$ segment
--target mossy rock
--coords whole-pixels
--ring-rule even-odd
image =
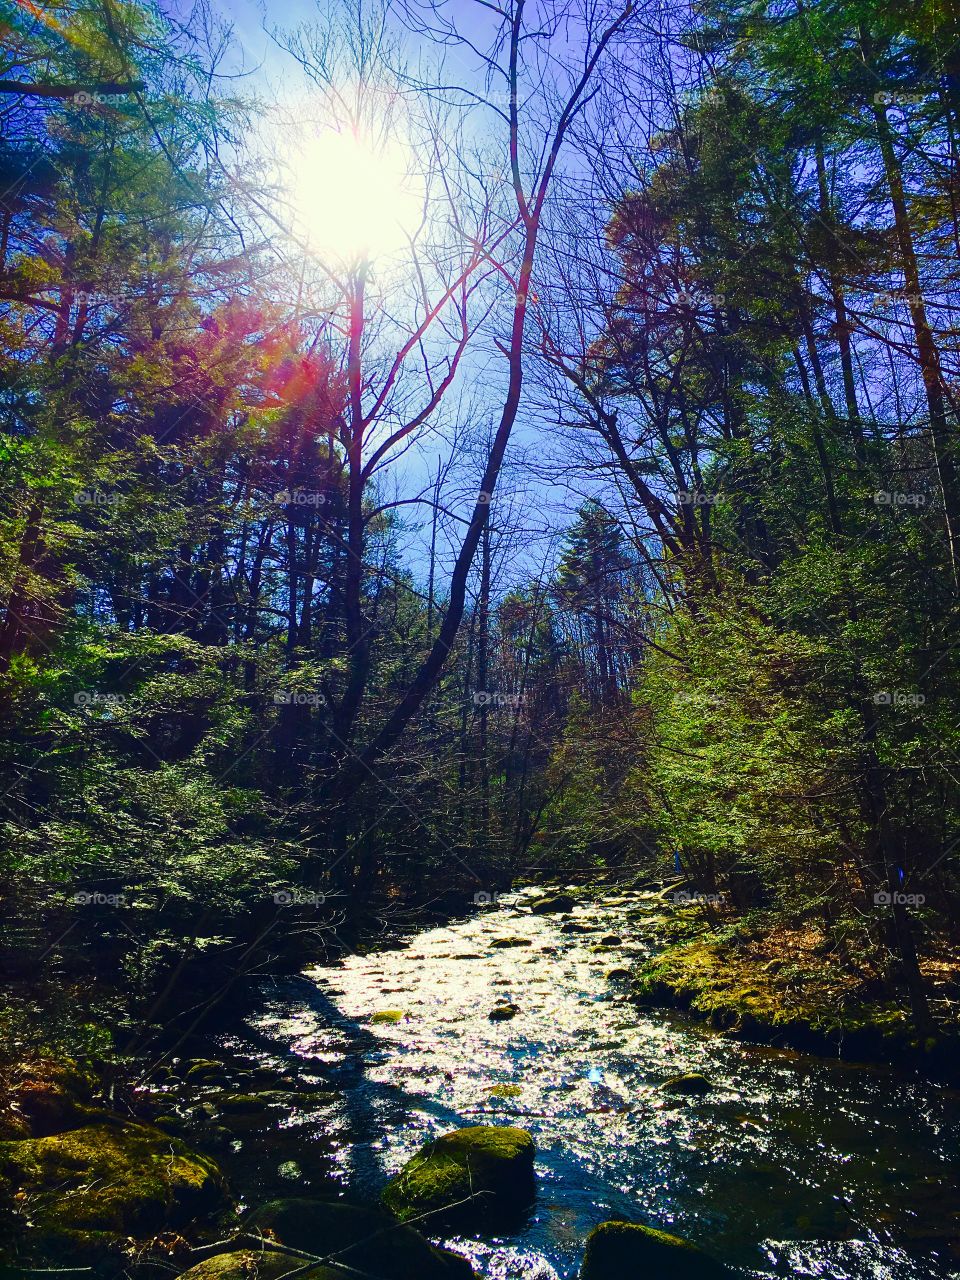
[[[569,911],[576,905],[576,901],[572,896],[565,894],[558,894],[548,896],[535,900],[530,906],[531,913],[539,915],[552,914],[558,914]]]
[[[601,944],[609,946],[617,946],[622,944],[623,940],[621,935],[614,933],[608,933],[610,934],[603,935],[600,940]]]
[[[713,1086],[707,1078],[699,1073],[688,1073],[668,1079],[659,1086],[661,1091],[677,1095],[690,1096],[703,1096],[713,1091]]]
[[[192,1083],[203,1084],[224,1084],[230,1079],[224,1063],[215,1060],[205,1059],[195,1059],[190,1062],[183,1074],[184,1078]]]
[[[382,1201],[402,1221],[421,1214],[431,1214],[431,1231],[437,1222],[457,1223],[467,1229],[483,1229],[503,1220],[518,1217],[533,1201],[536,1191],[533,1163],[536,1146],[529,1132],[513,1126],[474,1126],[452,1132],[423,1147],[385,1187]]]
[[[259,1250],[251,1248],[230,1253],[220,1254],[204,1260],[182,1274],[181,1280],[279,1280],[283,1276],[304,1266],[304,1259],[272,1250]],[[299,1275],[298,1280],[343,1280],[348,1273],[319,1265]]]
[[[188,1223],[200,1215],[220,1207],[225,1198],[222,1180],[214,1161],[194,1152],[178,1139],[149,1126],[117,1122],[90,1125],[49,1137],[0,1143],[0,1200],[19,1205],[39,1229],[99,1231],[129,1236],[144,1236]]]
[[[600,1224],[590,1233],[579,1275],[580,1280],[719,1280],[729,1274],[725,1268],[696,1246],[681,1238],[649,1227],[616,1221],[609,1221]]]
[[[411,1227],[400,1225],[390,1214],[354,1205],[303,1198],[291,1198],[271,1202],[254,1211],[246,1221],[246,1229],[269,1235],[278,1242],[291,1248],[322,1256],[336,1254],[338,1263],[383,1280],[474,1280],[474,1273],[469,1263],[460,1256],[434,1246]],[[340,1271],[341,1280],[348,1273]]]
[[[510,1020],[520,1012],[519,1006],[512,1003],[503,1003],[495,1006],[488,1015],[490,1021],[495,1022]]]
[[[522,1094],[522,1088],[520,1085],[508,1083],[502,1083],[492,1087],[489,1091],[489,1097],[507,1099],[516,1098]]]
[[[491,948],[502,949],[518,947],[526,947],[532,945],[532,939],[515,936],[510,937],[503,937],[495,939],[490,943]]]
[[[71,1061],[40,1060],[22,1064],[8,1084],[9,1111],[5,1109],[4,1137],[15,1139],[19,1137],[44,1137],[86,1124],[97,1113],[91,1102],[96,1084],[95,1078]]]
[[[401,1023],[406,1016],[403,1010],[384,1010],[373,1014],[370,1020],[372,1025],[381,1025],[388,1024],[392,1025]]]

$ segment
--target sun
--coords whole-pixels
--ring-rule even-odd
[[[285,139],[283,161],[284,183],[295,233],[314,251],[347,262],[389,259],[404,249],[423,220],[425,182],[413,163],[413,152],[399,137],[375,144],[348,130],[325,129]]]

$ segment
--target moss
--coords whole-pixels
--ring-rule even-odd
[[[476,1126],[448,1133],[420,1150],[388,1184],[383,1193],[383,1202],[401,1221],[422,1213],[438,1214],[434,1221],[446,1220],[476,1227],[487,1226],[503,1216],[514,1216],[532,1203],[536,1192],[533,1165],[535,1147],[532,1137],[523,1129],[507,1126]]]
[[[532,939],[515,936],[503,937],[493,940],[490,944],[491,948],[500,949],[531,946]]]
[[[679,1237],[646,1226],[614,1221],[600,1223],[589,1235],[579,1280],[625,1280],[629,1277],[668,1277],[672,1280],[716,1280],[728,1274],[727,1270],[693,1244]]]
[[[45,1138],[0,1143],[0,1195],[9,1204],[16,1204],[40,1229],[102,1231],[126,1235],[145,1235],[187,1223],[199,1214],[219,1206],[224,1198],[223,1185],[215,1163],[191,1151],[183,1142],[149,1126],[119,1123],[90,1125]]]
[[[470,1263],[458,1255],[432,1245],[411,1227],[400,1225],[390,1214],[360,1206],[302,1198],[292,1198],[271,1202],[254,1211],[247,1220],[248,1229],[266,1234],[291,1248],[322,1256],[336,1254],[339,1262],[360,1272],[386,1280],[475,1280]]]
[[[381,1024],[397,1024],[403,1021],[406,1015],[403,1011],[397,1010],[384,1010],[374,1014],[370,1020],[372,1024],[376,1025]]]
[[[501,1083],[489,1089],[489,1097],[508,1099],[517,1097],[522,1094],[522,1090],[521,1086],[515,1084]]]
[[[285,1275],[304,1266],[304,1259],[272,1250],[245,1249],[237,1252],[216,1255],[203,1261],[183,1273],[182,1280],[268,1280],[278,1280]],[[299,1280],[343,1280],[347,1273],[328,1267],[318,1266],[300,1275]]]

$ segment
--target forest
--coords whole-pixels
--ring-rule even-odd
[[[265,9],[224,0],[2,0],[0,11],[0,1022],[0,1221],[11,1277],[56,1271],[216,1280],[444,1277],[615,1280],[694,1276],[948,1277],[960,1260],[955,1178],[922,1160],[960,1153],[960,721],[960,12],[944,0],[308,0]],[[769,1093],[822,1089],[825,1114],[852,1083],[836,1064],[864,1063],[865,1124],[890,1128],[884,1173],[836,1175],[829,1230],[798,1197],[824,1151],[846,1151],[837,1132],[802,1137],[776,1224],[743,1226],[757,1182],[664,1204],[706,1125],[731,1162],[742,1139],[703,1112],[751,1072],[793,1072]],[[536,1044],[569,1058],[585,1000],[617,1008],[613,1039],[646,1031],[632,1065],[584,1066],[579,1124],[625,1123],[654,1100],[679,1152],[658,1175],[650,1133],[568,1132],[514,1073]],[[537,1119],[537,1179],[550,1141],[564,1148],[550,1177],[576,1189],[576,1243],[497,1216],[534,1196],[525,1114]],[[478,1028],[421,1107],[419,1076],[453,1049],[425,1012],[434,982],[438,1005],[478,1000]],[[628,1143],[636,1184],[601,1183],[585,1152]],[[475,1123],[458,1090],[487,1052],[481,1033],[498,1063]],[[356,1091],[342,1075],[383,1052],[409,1065]],[[350,1229],[329,1207],[344,1192],[368,1216]],[[340,1106],[353,1163],[328,1151]],[[767,1110],[762,1128],[782,1145],[789,1117]],[[500,967],[478,995],[474,950]],[[470,1176],[427,1185],[438,1159]],[[328,1041],[350,1027],[337,1072]],[[760,1259],[761,1240],[794,1243]]]

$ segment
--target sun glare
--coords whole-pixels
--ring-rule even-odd
[[[398,139],[376,147],[350,133],[330,129],[303,137],[285,149],[285,181],[296,233],[316,252],[332,255],[343,261],[388,258],[398,253],[417,229],[423,214],[424,180],[413,171],[411,152]]]

